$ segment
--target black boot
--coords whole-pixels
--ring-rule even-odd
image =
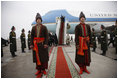
[[[12,57],[16,57],[15,56],[14,52],[11,52]]]
[[[95,52],[95,48],[93,48],[92,52]]]
[[[103,53],[101,55],[105,56],[106,55],[106,51],[103,51]]]
[[[24,48],[22,48],[22,53],[25,53]]]

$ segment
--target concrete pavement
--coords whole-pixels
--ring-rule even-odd
[[[1,77],[4,78],[34,78],[37,77],[33,74],[36,72],[35,66],[35,63],[33,63],[32,58],[32,51],[27,48],[25,49],[26,51],[26,53],[21,53],[21,47],[20,42],[18,39],[17,46],[18,49],[16,53],[18,57],[12,58],[10,53],[9,50],[9,46],[3,48],[4,56],[0,59],[4,62],[2,63],[1,64]],[[84,73],[80,76],[83,78],[117,78],[117,61],[113,59],[116,59],[115,48],[114,49],[111,45],[109,48],[106,54],[106,56],[98,55],[101,53],[100,46],[101,45],[97,45],[96,54],[95,52],[91,52],[91,61],[92,59],[91,63],[89,68],[88,66],[88,70],[92,73],[90,74]],[[78,72],[79,70],[79,68],[75,62],[75,47],[74,43],[71,43],[71,46],[63,46],[63,47],[74,65],[76,68]],[[52,59],[53,55],[52,53],[50,56],[49,62],[48,62],[50,66],[51,57]],[[44,78],[47,76],[43,76]]]
[[[115,47],[114,49],[111,45],[109,48],[106,54],[106,56],[104,56],[100,55],[101,51],[100,49],[100,45],[98,45],[98,49],[97,47],[96,52],[92,52],[91,50],[91,63],[89,67],[87,67],[88,69],[91,73],[91,74],[84,73],[80,76],[83,78],[117,78],[117,61],[113,59],[116,59],[117,57],[115,53]],[[79,73],[79,69],[80,70],[78,66],[75,62],[75,50],[72,49],[76,49],[75,48],[74,44],[71,44],[71,47],[64,47],[66,51],[66,53],[67,53],[74,64],[76,68],[78,71]]]

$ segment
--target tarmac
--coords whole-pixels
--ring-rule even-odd
[[[3,51],[4,55],[1,59],[1,61],[4,63],[1,63],[1,77],[4,78],[36,78],[35,74],[36,70],[35,67],[35,63],[33,63],[32,56],[32,50],[28,50],[28,48],[25,49],[26,53],[21,53],[21,45],[20,40],[17,40],[17,51],[16,53],[17,57],[13,58],[11,55],[11,54],[9,50],[9,46],[3,47]],[[87,67],[90,72],[91,72],[90,74],[84,73],[80,76],[83,78],[117,78],[117,61],[113,59],[116,59],[117,57],[116,53],[115,52],[115,48],[110,45],[106,54],[106,56],[99,55],[103,52],[100,49],[100,44],[97,44],[97,47],[96,52],[92,52],[92,47],[91,50],[91,62],[89,67]],[[78,73],[79,71],[80,70],[78,66],[75,62],[75,45],[72,41],[70,45],[71,46],[62,46],[65,51],[64,51],[68,56],[73,64],[73,65],[76,69]],[[53,57],[53,54],[54,48],[56,48],[59,46],[55,47],[53,46],[52,53],[51,52],[49,60],[48,64],[50,64],[47,66],[50,66],[52,57]],[[49,77],[47,76],[48,74],[47,72],[47,75],[43,75],[43,78]],[[52,47],[49,47],[49,52],[51,48]],[[48,72],[49,71],[49,69],[45,70]]]

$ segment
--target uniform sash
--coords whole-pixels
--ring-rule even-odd
[[[36,52],[36,56],[37,64],[40,65],[41,65],[39,54],[38,46],[37,45],[38,43],[42,43],[44,40],[44,38],[36,37],[35,37],[33,41],[34,45],[34,46],[33,50]]]
[[[89,41],[89,37],[79,37],[79,49],[77,53],[79,55],[85,56],[84,55],[83,49],[84,50],[88,50],[87,44],[85,44]]]

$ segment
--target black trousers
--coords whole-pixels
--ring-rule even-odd
[[[12,57],[14,57],[15,56],[15,52],[11,52]]]
[[[110,41],[108,44],[108,47],[112,42],[113,48],[115,46],[114,43],[114,41]]]
[[[103,50],[103,53],[101,54],[106,55],[106,50]]]
[[[24,52],[24,48],[22,46],[22,52]]]
[[[97,49],[94,47],[93,50],[94,51]]]

